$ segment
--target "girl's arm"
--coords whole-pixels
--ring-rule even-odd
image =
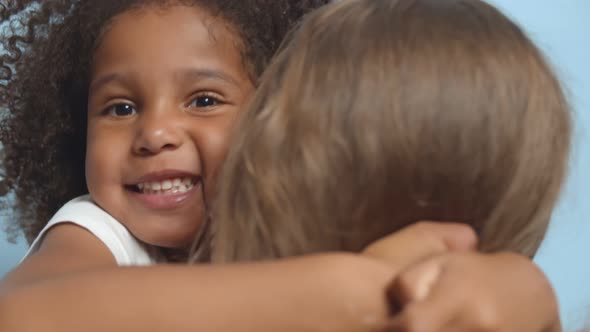
[[[73,225],[57,226],[49,232],[39,252],[28,259],[5,279],[0,286],[0,331],[140,331],[144,332],[168,330],[176,331],[370,331],[377,324],[385,320],[388,310],[384,290],[398,268],[433,254],[464,246],[472,247],[475,240],[464,240],[473,233],[465,232],[465,226],[421,223],[391,236],[371,247],[371,255],[380,256],[379,252],[403,252],[403,255],[389,255],[386,262],[365,256],[333,253],[264,263],[217,266],[160,266],[144,268],[118,268],[106,247],[85,230]]]
[[[6,292],[0,300],[0,331],[142,331],[330,331],[370,331],[372,323],[384,319],[387,313],[384,289],[392,275],[388,267],[372,260],[344,254],[323,255],[268,263],[218,266],[159,266],[144,268],[110,268],[49,279]]]
[[[377,322],[386,318],[387,310],[384,290],[395,274],[395,265],[404,265],[404,261],[423,257],[433,251],[445,250],[446,245],[435,245],[425,251],[424,240],[426,225],[412,227],[415,231],[406,231],[392,237],[390,241],[381,241],[381,251],[403,250],[406,254],[385,264],[374,259],[358,255],[334,253],[265,263],[217,266],[160,266],[144,268],[118,268],[114,259],[106,247],[92,235],[78,226],[66,224],[55,227],[49,231],[39,251],[25,261],[0,283],[0,331],[140,331],[144,332],[168,330],[174,331],[368,331]],[[443,232],[438,241],[447,243],[454,232]],[[408,247],[414,242],[414,251]]]

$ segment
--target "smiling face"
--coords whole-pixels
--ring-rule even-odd
[[[178,5],[164,8],[149,7],[127,12],[116,17],[105,32],[95,53],[89,94],[86,172],[88,190],[95,201],[129,229],[132,234],[145,243],[168,248],[187,248],[201,225],[205,209],[206,192],[211,192],[216,174],[225,156],[232,127],[238,114],[254,90],[240,56],[239,39],[226,25],[199,8]]]

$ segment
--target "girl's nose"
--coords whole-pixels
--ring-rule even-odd
[[[158,114],[154,112],[145,112],[139,122],[139,128],[133,146],[133,152],[138,155],[154,155],[167,150],[174,150],[181,146],[183,142],[182,130],[177,121],[171,118],[175,115]]]

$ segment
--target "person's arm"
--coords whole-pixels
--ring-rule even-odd
[[[28,260],[3,282],[0,297],[0,331],[140,331],[144,332],[165,330],[186,331],[371,331],[374,325],[385,319],[388,312],[384,289],[395,273],[395,262],[384,263],[373,258],[350,254],[329,254],[264,263],[218,266],[159,266],[147,268],[121,268],[109,267],[111,263],[99,245],[95,248],[85,248],[86,241],[65,241],[77,229],[70,229],[67,234],[56,228],[55,233],[48,235],[37,257]],[[454,232],[446,232],[436,239],[424,238],[425,225],[389,238],[379,243],[393,244],[390,248],[400,248],[399,243],[406,253],[398,264],[403,265],[412,259],[413,252],[420,257],[425,256],[424,243],[432,240],[447,243],[452,240]],[[433,245],[437,254],[447,246]],[[93,252],[103,259],[91,260]],[[458,234],[461,242],[464,234]]]
[[[342,254],[333,254],[271,263],[228,266],[158,266],[146,268],[119,268],[109,251],[99,240],[85,230],[71,223],[53,227],[47,234],[38,252],[24,261],[0,283],[0,331],[143,331],[222,331],[226,330],[289,331],[320,331],[335,324],[357,331],[365,315],[382,316],[386,306],[383,288],[392,275],[387,266],[368,259]]]
[[[401,272],[396,278],[390,289],[390,299],[402,309],[388,324],[389,330],[447,332],[465,331],[544,332],[562,332],[556,297],[549,282],[541,270],[528,258],[512,253],[483,254],[479,253],[451,253],[433,257],[412,266]]]
[[[5,294],[0,301],[0,331],[142,331],[301,331],[369,331],[372,323],[384,318],[387,313],[384,288],[392,277],[388,267],[371,260],[343,254],[330,254],[320,256],[292,259],[268,263],[218,266],[158,266],[146,268],[130,268],[108,269],[51,279],[14,290]]]

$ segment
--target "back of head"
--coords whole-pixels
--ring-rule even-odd
[[[535,253],[545,232],[564,177],[570,142],[570,113],[559,83],[537,48],[516,25],[494,8],[480,0],[355,0],[334,3],[312,14],[293,35],[266,74],[260,89],[241,125],[225,168],[213,215],[213,259],[219,261],[271,258],[333,250],[360,250],[371,241],[419,220],[459,221],[472,225],[479,234],[483,251],[511,250],[528,255]]]

